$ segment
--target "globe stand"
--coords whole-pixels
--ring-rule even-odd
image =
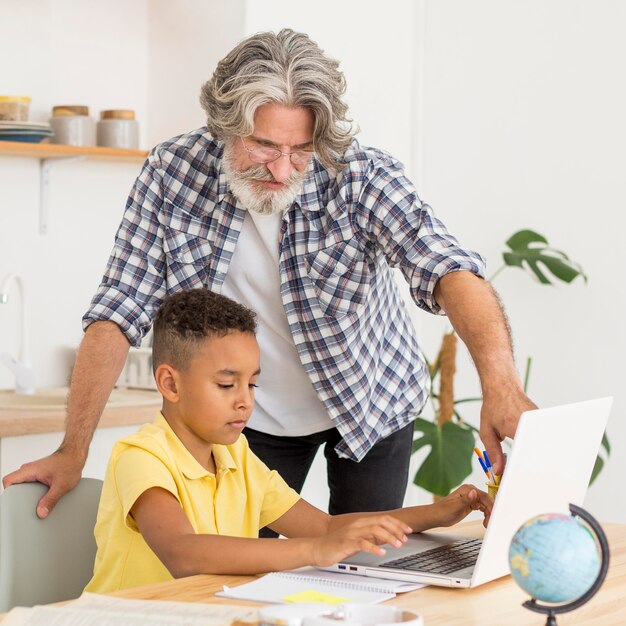
[[[591,514],[576,505],[570,504],[569,507],[571,514],[580,518],[588,524],[594,532],[600,545],[601,551],[601,566],[597,577],[592,585],[585,593],[575,600],[566,604],[549,606],[538,604],[535,599],[524,602],[522,606],[530,610],[548,615],[545,626],[557,626],[556,615],[574,610],[578,608],[590,600],[597,592],[601,586],[607,574],[609,563],[609,549],[607,537],[600,525]]]

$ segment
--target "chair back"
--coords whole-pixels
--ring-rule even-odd
[[[82,478],[78,485],[63,497],[45,519],[39,519],[35,512],[37,503],[48,487],[40,483],[25,483],[9,486],[0,496],[0,612],[5,612],[16,606],[31,606],[77,598],[92,577],[96,550],[94,529],[102,485],[102,481],[90,478]]]

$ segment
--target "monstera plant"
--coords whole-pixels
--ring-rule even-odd
[[[466,405],[482,401],[481,397],[455,399],[454,394],[454,377],[456,369],[456,356],[457,338],[454,332],[444,334],[439,354],[435,360],[427,363],[431,380],[431,404],[433,408],[432,420],[421,416],[415,421],[414,431],[413,454],[424,448],[431,448],[414,476],[414,484],[437,496],[445,496],[472,472],[473,452],[479,432],[477,428],[462,418],[462,411]],[[581,267],[563,252],[550,247],[545,237],[531,230],[521,230],[512,235],[506,242],[508,248],[503,254],[503,265],[490,277],[491,281],[505,269],[511,267],[520,268],[542,284],[551,285],[550,275],[561,282],[570,283],[579,276],[587,283],[587,278]],[[610,445],[605,433],[602,442],[601,454],[597,457],[591,480],[592,483],[603,468],[604,460],[610,453]],[[524,390],[528,385],[531,362],[528,357],[524,379]]]

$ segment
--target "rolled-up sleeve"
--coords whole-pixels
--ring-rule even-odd
[[[383,253],[390,266],[399,268],[409,284],[411,296],[419,307],[434,314],[444,314],[432,296],[438,280],[450,272],[465,270],[484,278],[485,270],[485,260],[480,254],[462,247],[454,236],[450,234],[445,226],[434,214],[430,206],[419,199],[412,184],[403,173],[397,161],[373,168],[361,193],[359,204],[362,212],[361,218],[366,220],[371,243]]]
[[[162,184],[158,158],[154,152],[149,155],[129,195],[122,221],[115,237],[115,241],[100,285],[91,302],[89,309],[83,317],[83,330],[95,321],[111,321],[117,324],[133,346],[139,346],[142,338],[148,331],[155,313],[166,293],[165,270],[166,266],[163,245],[163,228],[158,219],[159,212],[163,201]]]

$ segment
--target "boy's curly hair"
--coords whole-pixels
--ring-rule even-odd
[[[183,371],[188,367],[198,343],[210,337],[222,337],[232,332],[250,333],[255,334],[257,325],[255,312],[227,297],[203,288],[178,292],[165,298],[157,312],[154,322],[152,356],[154,372],[161,363],[167,363],[179,370]]]

